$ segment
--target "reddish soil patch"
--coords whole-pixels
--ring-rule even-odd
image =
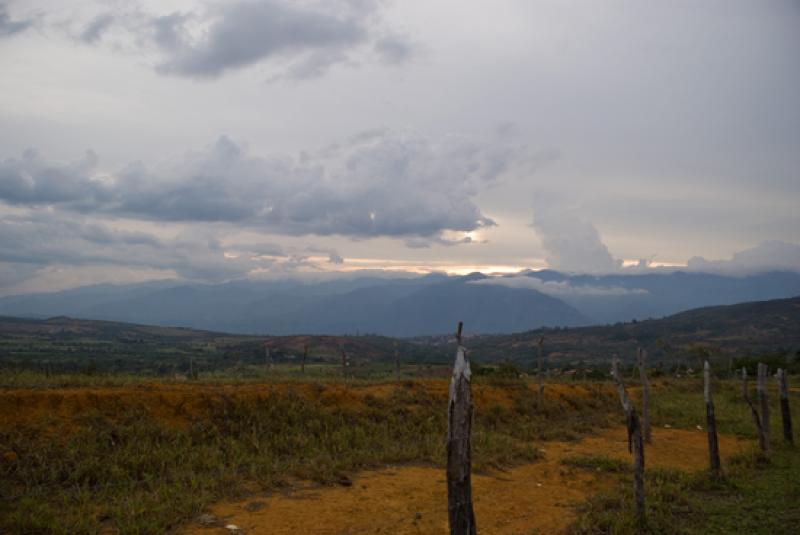
[[[329,535],[379,533],[408,534],[439,534],[447,532],[446,489],[443,469],[428,467],[388,467],[383,470],[364,472],[353,479],[351,486],[334,488],[298,484],[293,489],[276,495],[256,497],[240,502],[218,504],[210,512],[224,524],[234,524],[250,535],[270,534],[277,535]],[[611,484],[614,476],[563,466],[561,460],[572,455],[601,455],[630,461],[625,428],[616,428],[578,442],[547,442],[543,444],[545,460],[506,471],[478,474],[472,478],[477,523],[481,532],[494,534],[557,533],[565,529],[575,518],[573,505]],[[647,466],[669,467],[687,470],[702,470],[707,464],[707,434],[696,430],[653,429],[653,443],[647,449]],[[724,458],[739,452],[749,443],[729,436],[720,436],[720,448]],[[192,535],[206,535],[231,532],[223,527],[204,527],[190,524],[183,532]]]

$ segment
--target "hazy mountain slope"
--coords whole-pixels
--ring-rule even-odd
[[[458,320],[466,321],[472,333],[509,333],[545,326],[571,326],[612,323],[662,316],[698,307],[800,295],[800,273],[776,272],[740,277],[686,272],[603,275],[575,275],[546,270],[513,276],[522,287],[487,282],[485,276],[477,273],[464,277],[429,276],[410,278],[386,278],[363,276],[348,279],[311,283],[294,280],[272,281],[237,281],[221,284],[198,284],[167,281],[117,286],[97,285],[53,293],[0,298],[0,315],[46,317],[59,315],[253,334],[319,334],[374,333],[396,336],[415,336],[450,332]]]
[[[550,329],[529,331],[510,335],[480,336],[468,341],[473,354],[490,361],[508,359],[532,362],[536,354],[536,345],[540,337],[544,336],[546,353],[552,362],[609,361],[614,354],[625,360],[633,359],[638,346],[648,349],[652,360],[689,359],[694,366],[699,355],[708,355],[712,358],[726,359],[728,355],[760,354],[766,352],[788,353],[794,356],[800,349],[800,297],[793,298],[700,308],[660,319],[624,323],[613,325],[554,330]]]

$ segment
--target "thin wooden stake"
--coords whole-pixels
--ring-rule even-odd
[[[634,406],[627,394],[618,366],[618,359],[614,358],[612,362],[612,375],[616,383],[621,403],[626,416],[627,423],[629,451],[634,454],[634,495],[638,528],[639,532],[644,532],[646,528],[644,482],[645,459],[644,454],[644,443],[641,426]]]
[[[788,394],[788,388],[785,370],[781,369],[778,369],[778,379],[780,403],[781,409],[783,433],[784,439],[788,444],[793,445],[794,443],[791,416]]]
[[[718,440],[714,407],[712,395],[711,372],[709,362],[705,360],[704,367],[704,396],[706,408],[708,441],[709,449],[710,469],[713,475],[718,476],[721,470],[721,466]]]
[[[639,369],[642,386],[642,428],[644,436],[644,440],[649,444],[652,440],[649,409],[650,389],[649,379],[647,375],[646,366],[647,352],[639,347],[637,357],[637,364]]]
[[[308,354],[308,345],[306,344],[305,343],[304,347],[302,359],[301,364],[301,374],[305,374],[305,366]]]
[[[544,337],[542,336],[539,340],[537,345],[538,357],[538,366],[537,373],[538,383],[538,387],[537,406],[541,407],[543,401],[545,385],[544,384],[543,357],[543,349]]]
[[[471,372],[465,349],[461,343],[463,323],[459,322],[456,337],[458,346],[449,391],[448,418],[447,465],[448,510],[450,531],[451,535],[476,535],[476,526],[471,493],[471,432],[473,409],[470,380]]]
[[[759,440],[759,446],[762,452],[766,453],[768,448],[766,438],[764,434],[760,415],[757,409],[751,400],[749,396],[747,381],[747,372],[745,366],[742,369],[742,395],[747,404],[750,409],[752,418],[758,434]]]
[[[766,380],[768,372],[768,366],[763,363],[758,363],[757,393],[760,409],[760,415],[763,439],[764,444],[762,448],[763,452],[768,452],[770,447],[770,415]]]

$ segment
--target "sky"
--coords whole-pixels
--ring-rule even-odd
[[[800,270],[800,3],[793,0],[677,0],[672,2],[545,0],[238,0],[132,1],[0,0],[0,294],[53,290],[86,284],[172,278],[212,282],[248,277],[318,276],[362,270],[511,272],[548,267],[579,272],[635,271],[670,266],[709,271]]]

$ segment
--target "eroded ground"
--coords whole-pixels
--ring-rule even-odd
[[[417,534],[439,534],[447,532],[446,489],[443,470],[429,467],[408,466],[365,472],[353,477],[351,486],[323,487],[299,483],[287,491],[252,497],[240,502],[218,504],[209,511],[220,523],[216,526],[203,526],[195,523],[185,527],[184,534],[205,535],[230,532],[224,525],[233,524],[249,535],[267,534],[350,535],[372,533]],[[574,505],[612,483],[613,475],[566,467],[561,462],[565,457],[581,455],[605,456],[629,461],[625,428],[615,428],[577,442],[543,442],[544,460],[505,471],[478,474],[473,477],[473,491],[477,525],[482,533],[505,534],[558,533],[574,520]],[[660,429],[653,429],[653,443],[646,448],[646,462],[649,467],[668,467],[686,470],[700,470],[707,466],[707,434],[701,430]],[[728,436],[719,436],[723,459],[740,452],[748,446],[749,442]]]

